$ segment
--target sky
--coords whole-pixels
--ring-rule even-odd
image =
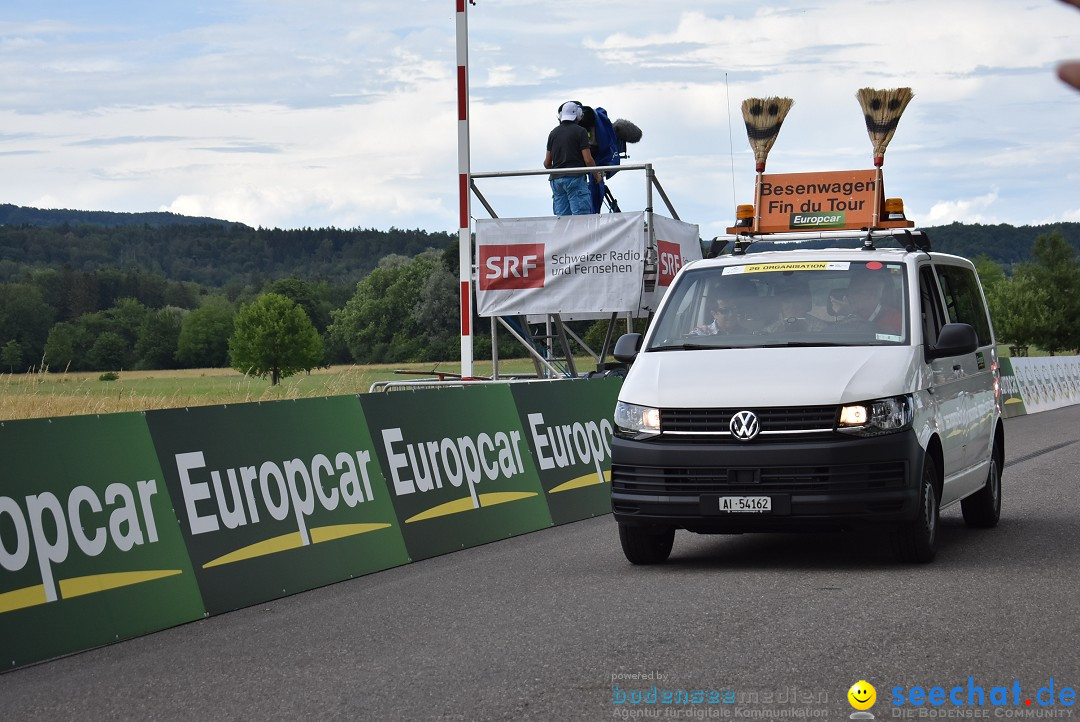
[[[474,173],[539,169],[559,104],[571,98],[634,122],[644,133],[624,163],[649,163],[682,220],[698,224],[703,238],[712,238],[733,222],[735,204],[753,201],[754,163],[739,110],[744,97],[785,96],[795,100],[767,162],[770,173],[872,168],[872,148],[855,94],[859,88],[911,87],[915,95],[884,158],[886,194],[905,198],[908,216],[923,227],[958,222],[1026,225],[1080,220],[1080,94],[1060,82],[1053,71],[1060,60],[1080,57],[1080,12],[1057,0],[780,0],[762,3],[720,0],[478,0],[468,7],[470,166]],[[33,207],[136,212],[159,211],[214,217],[269,228],[402,228],[457,232],[456,12],[455,0],[157,0],[4,0],[0,7],[0,202]],[[550,193],[544,176],[476,179],[477,186],[500,218],[550,215]],[[645,207],[645,174],[626,170],[609,181],[623,211]],[[473,217],[489,217],[474,199]]]

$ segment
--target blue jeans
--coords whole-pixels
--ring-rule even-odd
[[[550,181],[553,198],[553,212],[557,216],[592,214],[592,202],[587,181],[584,175],[574,175],[572,176],[558,176]]]

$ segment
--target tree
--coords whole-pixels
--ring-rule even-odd
[[[22,359],[22,348],[18,342],[13,339],[7,342],[0,350],[0,364],[9,368],[9,372],[15,374],[15,367],[21,365]]]
[[[81,367],[81,359],[77,354],[85,347],[84,338],[84,333],[72,323],[63,322],[55,324],[50,330],[45,346],[44,355],[45,364],[51,371],[65,371],[72,367],[77,368]]]
[[[186,368],[223,367],[228,366],[228,341],[233,332],[233,320],[234,312],[232,306],[223,296],[213,296],[207,298],[199,308],[192,311],[183,318],[177,344],[177,361]]]
[[[270,376],[272,385],[300,370],[309,371],[321,363],[324,353],[322,339],[301,307],[281,294],[263,294],[252,303],[242,307],[236,316],[234,333],[229,340],[229,350],[232,368],[262,378]]]
[[[1060,231],[1055,231],[1036,238],[1034,249],[1035,262],[1023,264],[1018,274],[1026,283],[1030,283],[1036,297],[1045,299],[1037,309],[1037,320],[1032,337],[1033,342],[1053,355],[1059,351],[1067,349],[1080,349],[1080,264],[1077,260],[1075,249],[1068,244]]]
[[[175,368],[177,363],[176,358],[184,311],[175,307],[166,307],[150,313],[143,320],[135,346],[139,367],[149,369],[168,369]]]
[[[387,361],[430,360],[427,349],[434,343],[444,347],[446,340],[456,335],[458,306],[456,293],[447,286],[454,279],[444,266],[439,252],[429,251],[410,259],[396,255],[384,257],[374,271],[357,284],[355,295],[343,307],[332,314],[334,320],[329,329],[331,338],[347,347],[357,361],[369,363]]]
[[[98,335],[89,349],[87,356],[87,364],[95,370],[110,371],[121,371],[130,357],[130,345],[122,335],[113,331],[105,331]]]

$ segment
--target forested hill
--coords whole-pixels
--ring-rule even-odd
[[[87,211],[64,209],[41,209],[4,204],[0,204],[0,226],[40,226],[44,227],[90,225],[113,227],[135,226],[156,227],[172,225],[211,225],[224,227],[243,226],[243,224],[206,217],[193,217],[167,212],[148,212],[134,213],[99,211]]]
[[[19,278],[29,269],[68,267],[79,272],[108,268],[135,269],[156,274],[173,281],[192,281],[208,287],[262,282],[283,277],[318,279],[336,283],[354,283],[369,273],[385,255],[396,254],[411,257],[429,248],[445,249],[457,240],[457,234],[397,229],[263,229],[211,218],[192,218],[169,213],[116,213],[96,211],[44,210],[0,204],[0,282]],[[1059,229],[1070,244],[1080,252],[1080,222],[1040,226],[954,224],[926,229],[935,249],[973,258],[983,254],[1006,267],[1029,258],[1037,236]]]
[[[1006,267],[1016,263],[1031,260],[1034,243],[1037,237],[1059,230],[1067,242],[1080,254],[1080,223],[1063,223],[1033,226],[989,225],[954,223],[946,226],[930,227],[925,229],[934,250],[962,256],[973,259],[983,255]]]
[[[396,254],[411,257],[429,248],[444,249],[458,238],[456,234],[396,229],[382,231],[371,229],[264,229],[212,219],[195,219],[163,213],[134,214],[69,211],[48,211],[2,205],[0,211],[0,281],[16,278],[28,268],[71,268],[78,271],[93,271],[108,267],[147,271],[174,281],[191,281],[210,287],[288,277],[319,279],[337,283],[354,283],[369,273],[385,255]],[[164,217],[178,219],[170,223],[161,222]]]

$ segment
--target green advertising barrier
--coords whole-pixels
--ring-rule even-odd
[[[368,573],[610,511],[609,491],[611,419],[620,379],[594,379],[561,382],[480,386],[82,417],[0,422],[0,669],[7,669],[124,639]]]
[[[8,668],[129,638],[204,617],[204,608],[158,461],[141,413],[90,417],[73,417],[0,423],[0,663]]]
[[[556,387],[549,383],[514,384],[511,388],[521,422],[543,486],[553,523],[561,524],[611,512],[610,485],[611,461],[610,442],[613,432],[613,413],[622,379],[607,378],[555,382]]]
[[[354,395],[327,398],[147,412],[146,417],[208,612],[215,614],[406,563],[409,559],[361,408]]]
[[[463,388],[419,390],[363,395],[360,400],[372,432],[409,553],[415,561],[551,526],[553,522],[511,391],[506,384]]]

